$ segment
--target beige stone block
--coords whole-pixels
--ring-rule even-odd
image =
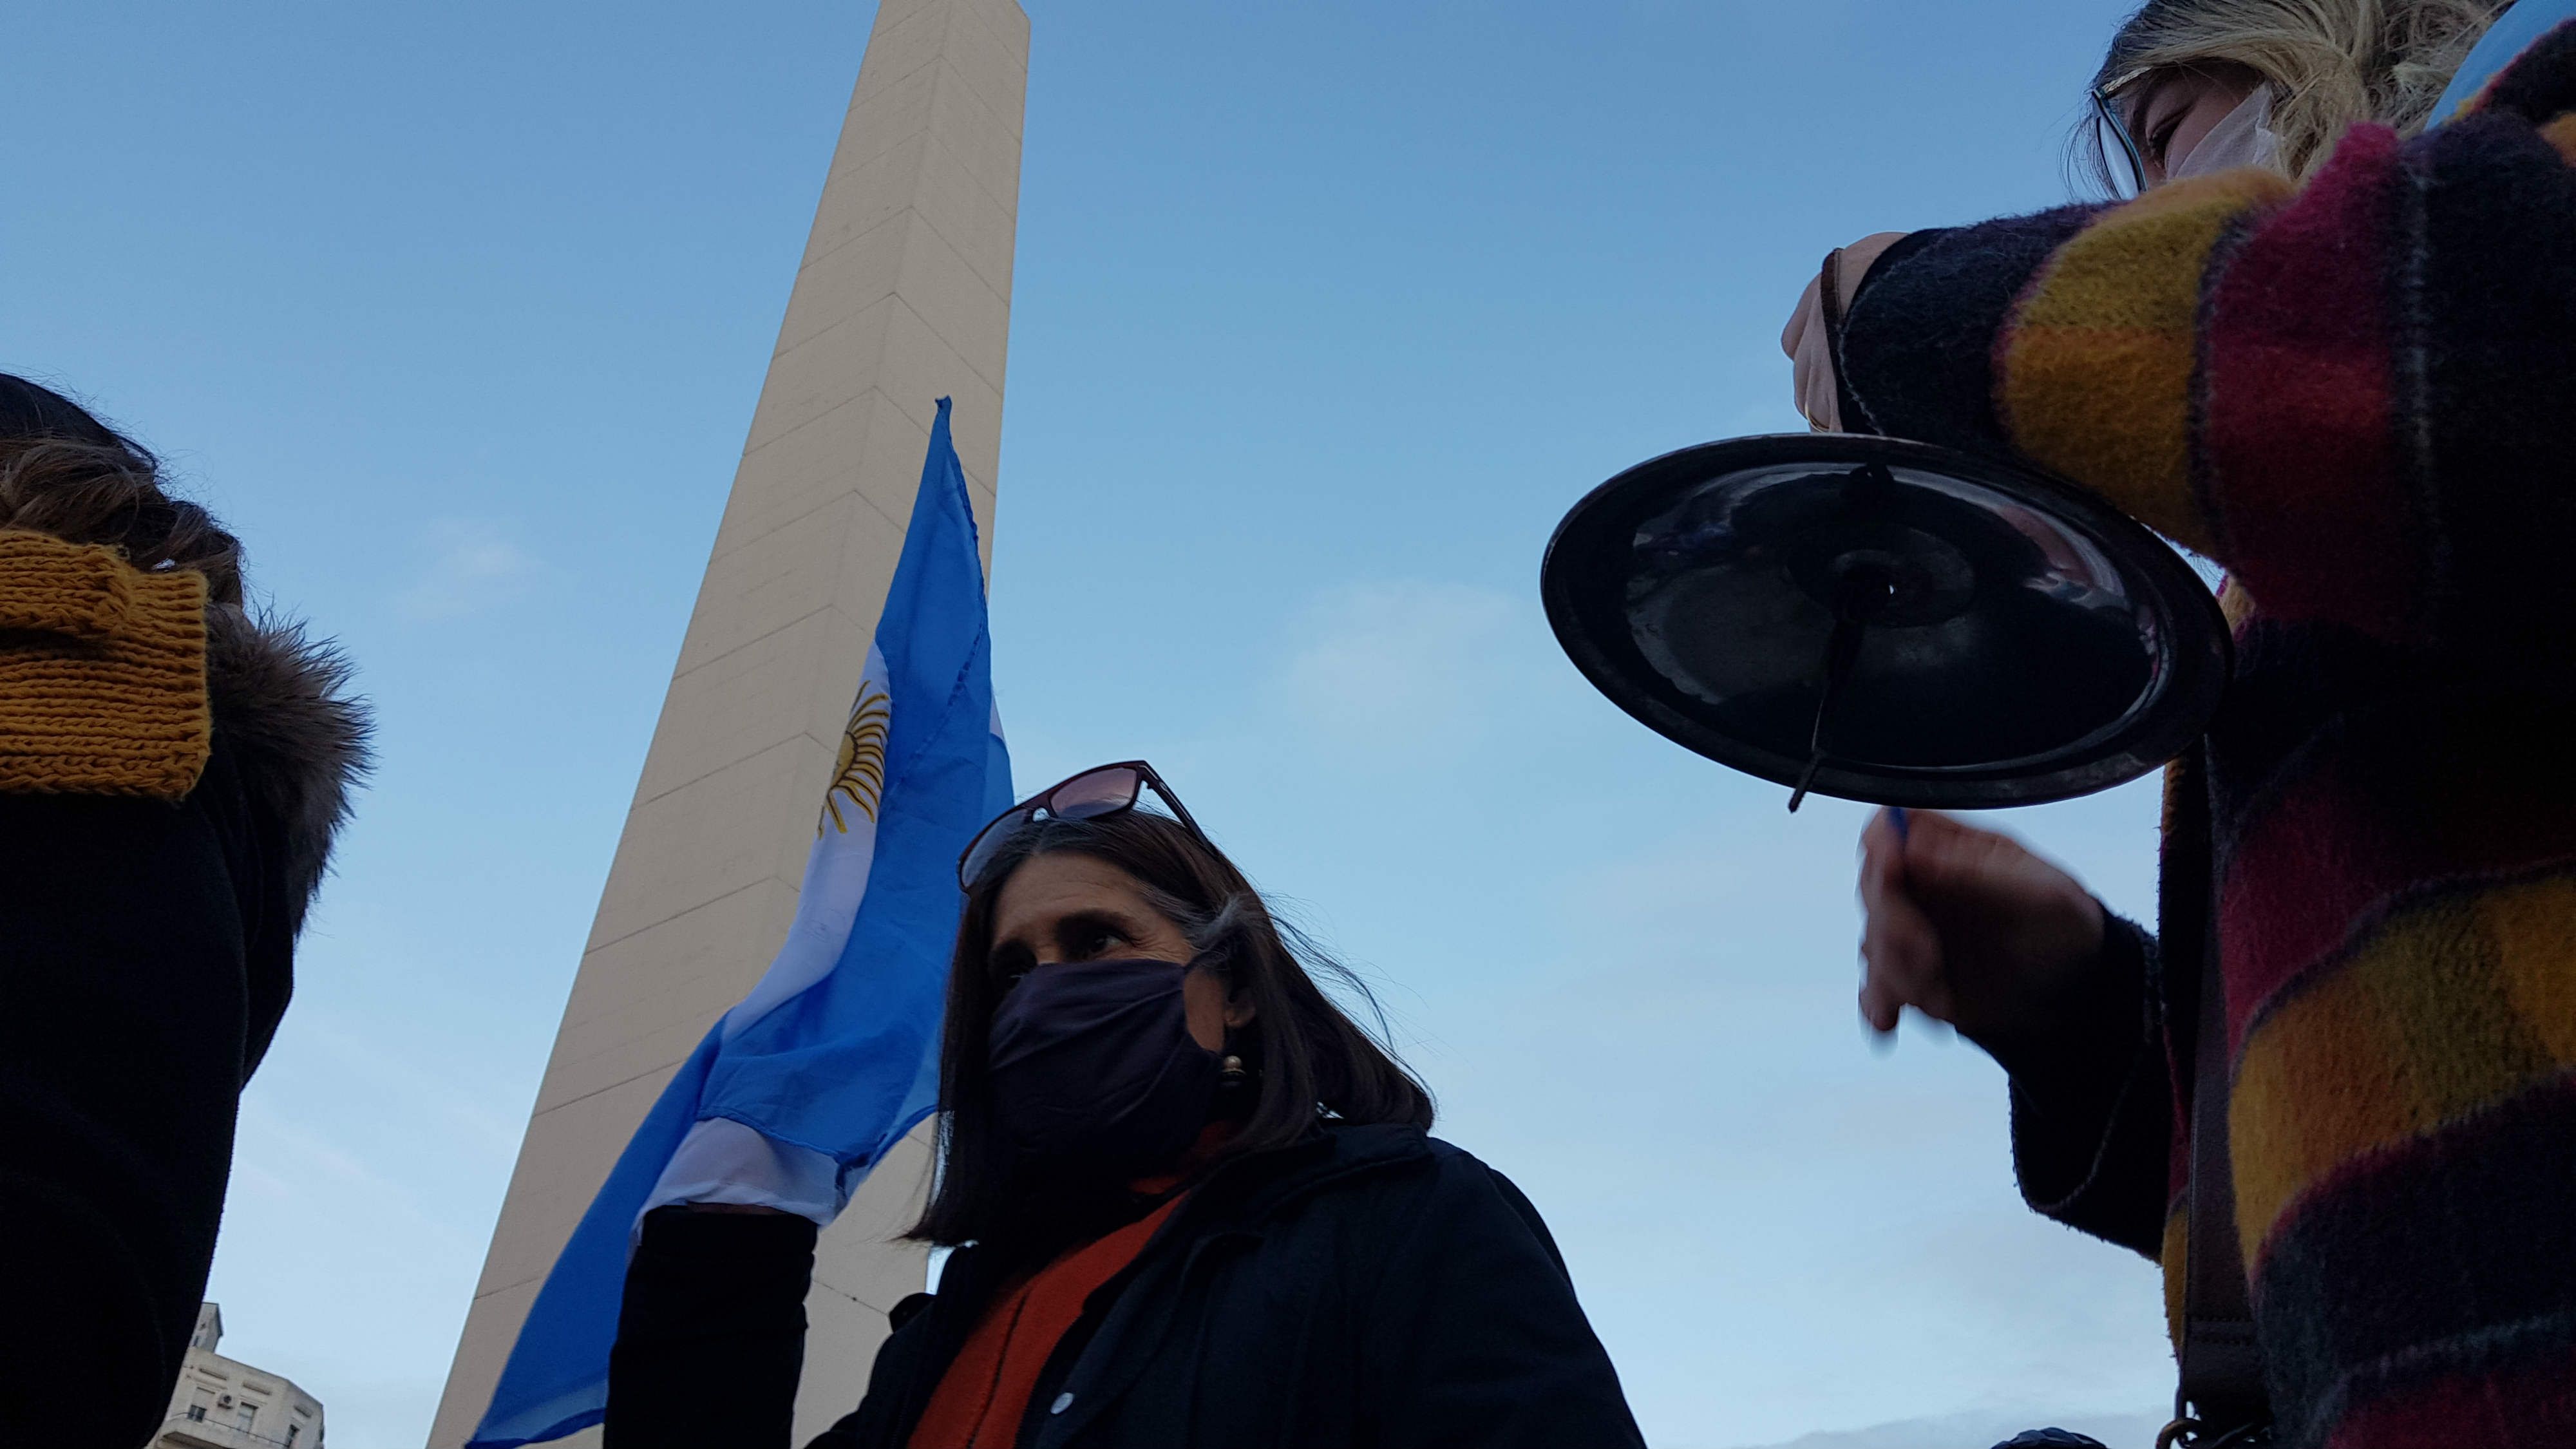
[[[1018,130],[1024,107],[1026,70],[1025,17],[1016,23],[993,9],[967,4],[917,5],[879,10],[853,97],[914,74],[923,66],[941,60],[956,66],[987,106]]]
[[[977,228],[972,219],[998,213],[1015,218],[1019,158],[1016,124],[996,115],[943,63],[926,66],[854,106],[818,210],[818,224],[829,213],[836,234],[864,230],[906,206],[921,206],[982,263],[990,258],[979,247],[1009,246],[1015,239],[1015,227]],[[808,255],[819,248],[810,232]]]
[[[781,834],[806,816],[816,802],[813,782],[824,761],[814,742],[802,735],[637,804],[631,813],[593,926],[593,949],[780,874]]]
[[[665,1080],[688,1056],[712,1024],[744,993],[704,977],[673,985],[661,999],[565,1033],[539,1093],[538,1110],[562,1106],[647,1076]],[[614,1029],[624,1023],[635,1027],[632,1035],[616,1035]]]
[[[822,417],[876,386],[882,374],[886,330],[901,305],[899,299],[887,297],[855,316],[824,329],[775,354],[751,424],[747,450],[756,450]],[[895,389],[886,389],[887,395],[901,405]]]
[[[823,763],[815,785],[818,802],[837,754],[874,635],[875,614],[862,619],[854,609],[834,609],[831,615],[823,666],[811,679],[801,723],[806,737],[815,743]],[[889,540],[890,546],[899,547],[899,540]]]
[[[751,448],[758,449],[827,414],[857,393],[849,378],[889,379],[879,390],[927,437],[940,395],[955,398],[954,438],[968,475],[988,480],[996,475],[1001,393],[899,296],[885,298],[857,316],[823,330],[776,356],[752,424]],[[907,477],[864,480],[870,497],[887,516],[908,518],[920,466],[917,457]]]
[[[998,461],[990,455],[980,460],[961,445],[960,462],[965,479],[976,506],[979,525],[989,533],[991,518],[986,509],[998,496],[988,469]],[[974,451],[992,454],[998,453],[998,436],[974,440],[981,445]]]
[[[971,6],[950,6],[938,49],[939,57],[1016,138],[1025,123],[1026,53],[1013,46],[995,26]]]
[[[880,7],[863,58],[859,81],[854,95],[891,84],[940,59],[951,43],[950,34],[956,29],[957,9],[954,5],[920,6],[890,12]]]
[[[890,1330],[886,1314],[818,1287],[807,1299],[803,1370],[795,1401],[791,1443],[806,1444],[856,1408],[867,1388],[875,1352]]]
[[[966,367],[989,387],[996,387],[1007,345],[1008,307],[949,243],[916,212],[905,212],[844,247],[819,258],[800,279],[782,327],[779,359],[793,359],[801,345],[897,296],[963,360],[981,357],[994,360]],[[879,370],[891,365],[881,354],[875,361]]]
[[[838,249],[903,212],[919,206],[918,185],[925,153],[936,141],[926,132],[913,132],[866,156],[854,158],[835,172],[833,183],[824,189],[799,267],[800,278],[820,256]]]
[[[1018,119],[999,114],[969,85],[945,57],[933,68],[928,129],[942,140],[944,149],[996,200],[1016,210],[1022,149]]]
[[[923,159],[914,194],[916,211],[956,249],[983,280],[1005,303],[1009,300],[1015,248],[1015,229],[995,222],[1010,215],[1016,198],[997,198],[976,180],[947,144],[934,134],[922,137]]]
[[[774,356],[785,356],[820,332],[856,316],[897,292],[914,212],[907,207],[842,246],[813,259],[801,269],[782,322]],[[874,384],[874,376],[859,376],[848,380],[863,385]]]
[[[831,160],[826,188],[836,184],[839,176],[911,137],[930,131],[933,120],[938,69],[935,63],[917,67],[911,72],[877,85],[864,72],[844,121],[844,128]]]
[[[562,1032],[568,1035],[648,1005],[675,987],[684,988],[700,978],[732,978],[748,989],[741,962],[747,956],[764,968],[783,940],[798,892],[796,886],[773,878],[586,953],[565,1011]]]
[[[931,1135],[927,1123],[894,1147],[856,1194],[848,1209],[819,1237],[813,1283],[807,1298],[808,1331],[805,1373],[797,1404],[799,1439],[818,1433],[853,1408],[864,1391],[875,1351],[888,1330],[885,1311],[925,1285],[927,1246],[892,1241],[913,1219],[926,1199]]]
[[[878,390],[870,388],[804,425],[744,453],[713,553],[718,556],[777,529],[789,527],[857,491],[860,478],[919,473],[927,434]]]
[[[987,22],[990,27],[1010,45],[1024,72],[1028,64],[1031,23],[1025,9],[1015,0],[960,0],[961,6]]]
[[[665,705],[720,706],[664,715],[646,759],[629,817],[651,801],[792,744],[807,734],[806,705],[812,675],[835,656],[826,646],[833,624],[816,611],[676,678],[666,693]],[[646,843],[622,837],[620,842],[684,864],[707,857],[704,841],[668,840]],[[665,917],[642,920],[605,914],[596,917],[586,950]],[[716,898],[720,892],[674,905],[674,913]],[[729,809],[724,801],[708,802],[721,818]],[[692,833],[703,834],[708,822],[704,818],[691,824]],[[781,769],[798,768],[793,760],[781,763]]]
[[[1007,302],[984,281],[956,248],[916,212],[910,216],[897,289],[905,301],[933,331],[954,348],[995,395],[999,396],[1007,350],[1009,315]]]
[[[427,1440],[432,1449],[460,1449],[479,1422],[540,1285],[531,1281],[477,1297],[471,1302],[454,1362]]]
[[[898,295],[965,358],[1003,357],[1008,331],[1008,306],[951,244],[916,211],[906,211],[812,262],[801,275],[780,330],[779,355],[783,357],[824,330],[854,318],[887,297]],[[976,370],[989,385],[998,380],[984,371],[986,364]]]
[[[885,390],[892,401],[926,433],[936,416],[936,399],[943,395],[953,398],[951,437],[970,483],[996,477],[1002,394],[965,361],[953,345],[899,297],[877,339],[885,376],[920,380],[909,388]],[[870,492],[882,511],[907,519],[919,478],[918,462],[911,473],[884,493]]]
[[[851,108],[843,141],[834,158],[832,185],[846,172],[920,133],[936,134],[973,179],[998,202],[1016,209],[1021,131],[1018,118],[1001,116],[944,57],[869,92],[865,86]]]
[[[711,557],[677,664],[675,682],[715,661],[775,634],[832,602],[845,538],[857,518],[874,506],[854,487],[839,498],[757,537],[749,538]]]
[[[924,9],[937,8],[954,0],[881,0],[871,25],[875,29],[880,29],[898,22]],[[874,42],[872,29],[871,48]]]
[[[818,1276],[843,1292],[879,1310],[890,1310],[900,1299],[923,1288],[928,1255],[927,1245],[897,1241],[927,1205],[935,1147],[935,1129],[926,1121],[892,1147],[818,1245]]]
[[[542,1280],[671,1074],[666,1068],[536,1113],[531,1119],[503,1214],[476,1291],[479,1296]]]
[[[831,766],[874,636],[877,615],[832,605],[676,680],[669,697],[682,705],[730,699],[737,708],[704,711],[672,726],[665,736],[690,736],[646,760],[646,777],[656,795],[795,739],[810,739],[816,746],[810,790],[817,802],[828,785]],[[901,541],[890,523],[852,532],[852,559],[863,560],[898,551]],[[801,877],[803,854],[798,853],[792,866],[782,861],[781,876]]]
[[[841,696],[845,702],[857,683],[905,541],[914,494],[919,490],[920,454],[928,448],[926,434],[915,447],[915,461],[908,471],[903,510],[895,513],[876,503],[843,535],[839,575],[840,589],[835,606],[848,622],[840,642],[856,650],[846,674],[835,673],[821,681],[826,697]]]
[[[543,1111],[684,1060],[710,1026],[750,990],[774,958],[794,912],[798,892],[791,884],[770,880],[617,941],[585,957],[581,977],[538,1094],[536,1110]]]
[[[778,746],[805,732],[803,704],[810,680],[824,657],[823,641],[832,625],[820,617],[828,603],[809,609],[806,615],[716,656],[676,677],[666,696],[667,727],[657,732],[656,747],[648,754],[643,773],[643,800],[650,800]],[[835,507],[864,508],[854,498]]]

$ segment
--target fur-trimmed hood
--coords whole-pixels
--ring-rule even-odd
[[[309,638],[302,624],[248,613],[236,605],[210,605],[206,611],[206,667],[215,731],[233,753],[251,801],[281,823],[285,846],[284,875],[298,910],[309,904],[326,871],[337,831],[350,813],[352,789],[369,770],[372,725],[364,703],[345,694],[353,666],[332,643]]]

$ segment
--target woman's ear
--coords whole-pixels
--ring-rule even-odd
[[[1252,1021],[1257,1014],[1249,992],[1239,989],[1229,996],[1226,1003],[1224,1017],[1225,1025],[1230,1029],[1242,1027]]]

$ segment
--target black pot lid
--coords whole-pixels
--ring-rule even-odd
[[[1786,786],[1865,802],[1916,807],[1979,808],[2037,803],[2099,791],[2155,769],[2187,747],[2214,714],[2231,669],[2228,633],[2211,593],[2176,549],[2094,497],[2036,471],[1925,444],[1856,434],[1759,436],[1690,447],[1633,467],[1595,489],[1558,525],[1541,570],[1546,613],[1561,645],[1594,686],[1647,726],[1705,757]]]

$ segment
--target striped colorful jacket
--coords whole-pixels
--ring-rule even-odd
[[[2229,1118],[2238,1230],[2283,1443],[2344,1449],[2576,1446],[2576,574],[2576,24],[2528,49],[2467,115],[2415,141],[2360,127],[2303,187],[2252,169],[2178,183],[2116,208],[2073,208],[1912,237],[1881,259],[1848,310],[1844,368],[1856,404],[1879,431],[2034,460],[2228,568],[2238,672],[2197,771],[2170,783],[2208,824],[2166,832],[2167,950],[2138,934],[2117,940],[2073,1038],[2011,1059],[2017,1169],[2035,1208],[2162,1260],[2179,1286],[2193,1014],[2202,932],[2171,929],[2214,908],[2233,1068]]]

